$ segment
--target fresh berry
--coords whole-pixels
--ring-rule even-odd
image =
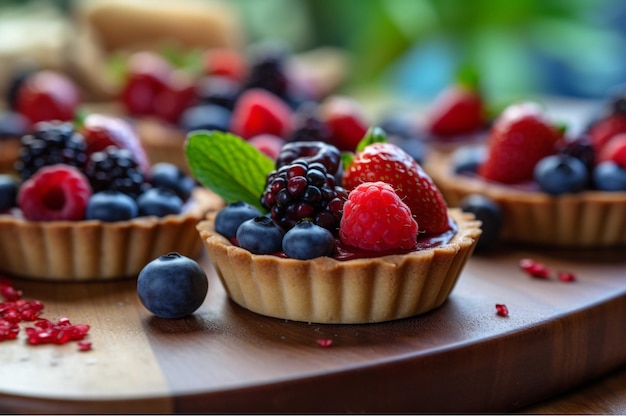
[[[40,167],[57,164],[64,164],[77,167],[82,169],[86,163],[87,157],[85,151],[86,147],[84,139],[79,133],[75,132],[73,125],[68,122],[63,123],[56,121],[52,122],[39,122],[33,127],[34,133],[22,137],[22,144],[19,157],[15,164],[15,169],[23,180],[30,178]]]
[[[184,172],[181,168],[171,163],[164,162],[160,162],[151,167],[150,177],[151,183],[153,186],[171,190],[182,200],[185,201],[189,199],[196,184],[195,180]]]
[[[24,116],[19,113],[10,111],[0,113],[0,141],[4,138],[9,138],[20,137],[24,136],[27,132],[29,128],[29,122]]]
[[[476,245],[476,251],[480,252],[492,250],[497,245],[503,224],[503,216],[501,208],[495,201],[490,198],[480,194],[471,194],[462,199],[459,205],[462,211],[474,214],[475,218],[482,222],[481,227],[482,233]]]
[[[280,154],[281,151],[286,142],[283,138],[270,134],[262,134],[253,137],[249,139],[249,143],[252,145],[264,154],[271,158],[271,159],[276,160]]]
[[[418,225],[413,217],[410,209],[395,192],[391,185],[380,181],[362,183],[351,191],[344,206],[344,211],[340,227],[339,236],[342,243],[367,250],[380,251],[395,249],[409,249],[414,248],[417,242]]]
[[[314,223],[327,229],[333,233],[337,231],[346,194],[345,190],[336,184],[334,176],[328,172],[323,164],[316,162],[310,163],[305,159],[296,159],[290,164],[281,166],[278,170],[274,170],[267,176],[266,187],[261,199],[262,205],[270,211],[272,220],[285,230],[290,229],[303,219],[311,219]]]
[[[141,143],[140,138],[129,123],[120,118],[112,116],[100,114],[90,114],[84,119],[81,131],[87,145],[87,153],[91,154],[95,152],[103,151],[110,146],[114,146],[118,148],[130,150],[133,155],[134,160],[140,165],[144,174],[148,172],[150,165],[147,154]]]
[[[43,70],[34,73],[26,78],[22,83],[17,93],[15,110],[22,114],[32,123],[55,120],[64,121],[69,121],[74,120],[77,108],[80,102],[80,91],[74,82],[66,76],[60,73],[49,70]]]
[[[154,187],[147,190],[137,198],[137,202],[140,216],[151,216],[164,217],[168,215],[172,215],[179,214],[182,210],[184,202],[172,191],[158,187]]]
[[[248,63],[244,55],[240,52],[236,50],[227,48],[213,48],[208,50],[204,53],[202,61],[204,74],[211,77],[219,76],[228,78],[241,83],[247,76],[248,72]]]
[[[357,101],[349,97],[335,95],[327,98],[320,104],[320,118],[328,127],[330,131],[330,138],[329,142],[341,150],[353,152],[366,133],[369,125],[364,111]]]
[[[594,169],[592,175],[593,183],[595,188],[602,191],[626,191],[626,169],[613,161],[605,161],[599,163]]]
[[[140,300],[147,310],[158,317],[168,319],[179,319],[192,314],[202,305],[208,292],[209,284],[206,274],[200,265],[195,261],[176,252],[172,252],[157,258],[146,264],[139,274],[137,280],[137,293]]]
[[[10,72],[7,85],[6,94],[6,102],[9,110],[16,110],[18,93],[23,83],[32,75],[38,71],[35,65],[29,64],[19,65]]]
[[[144,191],[146,184],[145,177],[141,168],[135,159],[133,152],[126,148],[118,148],[115,146],[110,146],[102,151],[91,154],[85,168],[85,173],[91,184],[94,192],[109,190],[119,191],[129,195],[135,198]]]
[[[19,183],[17,179],[13,176],[8,174],[0,174],[0,213],[8,210],[16,206],[17,198],[17,192],[19,187]]]
[[[197,91],[199,102],[205,104],[214,104],[225,108],[231,110],[233,109],[242,91],[242,88],[240,83],[224,76],[213,76],[209,77],[205,77],[198,81]]]
[[[617,164],[626,169],[626,133],[622,133],[615,136],[608,141],[605,145],[599,152],[597,158],[597,162],[609,161],[613,161]]]
[[[283,146],[279,155],[276,160],[276,167],[278,168],[290,164],[297,159],[304,159],[311,163],[321,163],[331,175],[336,175],[341,167],[341,152],[335,146],[319,141],[304,141],[302,142],[292,142],[288,143]]]
[[[155,105],[156,97],[166,88],[173,69],[171,65],[162,57],[152,52],[143,51],[135,53],[128,59],[127,75],[121,90],[121,101],[125,106],[128,113],[133,116],[146,116],[155,114]]]
[[[453,151],[451,158],[452,167],[455,174],[476,174],[480,165],[485,161],[486,155],[486,148],[480,145],[472,146],[469,145],[460,147]]]
[[[135,200],[128,195],[117,191],[102,191],[93,194],[89,200],[86,211],[86,220],[98,220],[106,222],[124,221],[129,220],[138,216],[138,206]]]
[[[196,87],[191,75],[181,70],[174,70],[170,75],[164,87],[157,94],[154,99],[153,106],[153,114],[162,120],[174,124],[178,124],[181,116],[185,110],[196,102],[197,94]]]
[[[289,52],[285,45],[277,42],[262,42],[250,48],[249,65],[249,71],[244,85],[245,89],[263,89],[279,97],[285,97],[289,89],[289,80],[286,71],[286,62]]]
[[[453,136],[473,133],[483,128],[487,125],[486,111],[484,102],[482,96],[478,90],[461,84],[454,84],[442,91],[435,99],[426,118],[427,130],[434,135],[444,138]]]
[[[239,227],[237,231],[236,238],[239,246],[255,254],[270,254],[282,251],[282,240],[285,232],[270,218],[266,216],[259,216],[243,222]]]
[[[313,102],[308,102],[300,106],[295,113],[294,130],[292,134],[287,140],[291,142],[305,142],[316,141],[328,143],[330,139],[330,129],[325,123],[321,121],[318,112],[318,105]]]
[[[255,207],[247,203],[240,201],[231,203],[218,212],[215,219],[215,231],[228,238],[234,238],[240,225],[245,221],[262,216],[262,213]]]
[[[532,180],[534,168],[537,162],[545,157],[556,153],[556,147],[563,134],[546,118],[545,113],[539,105],[529,102],[524,102],[509,106],[499,117],[492,128],[488,140],[488,152],[486,160],[479,168],[479,175],[488,180],[508,184],[518,183]]]
[[[284,138],[288,137],[291,133],[293,128],[292,111],[282,99],[268,91],[258,88],[247,90],[241,95],[234,108],[229,131],[245,139],[264,133],[272,134]]]
[[[324,228],[317,225],[310,221],[305,220],[300,222],[285,233],[282,242],[282,249],[289,258],[304,260],[311,259],[323,256],[329,256],[333,253],[335,246],[335,239],[331,232]]]
[[[599,150],[613,137],[618,134],[626,133],[626,114],[617,113],[608,115],[597,120],[590,126],[587,132],[595,149]]]
[[[439,234],[449,229],[447,206],[441,193],[432,180],[415,160],[400,148],[390,143],[378,142],[369,145],[355,155],[354,159],[343,172],[343,186],[349,191],[355,188],[361,183],[368,182],[382,181],[390,184],[403,201],[407,204],[420,227],[420,232],[428,234]]]
[[[231,120],[232,112],[225,107],[214,104],[199,104],[187,108],[182,114],[179,121],[179,126],[187,132],[198,130],[209,130],[228,131]]]
[[[66,165],[58,164],[41,168],[37,173],[23,183],[18,192],[17,200],[18,205],[26,219],[36,221],[69,220],[80,220],[84,219],[87,205],[92,192],[88,179],[76,168]]]
[[[558,153],[574,157],[580,160],[584,164],[590,174],[596,162],[596,151],[591,142],[589,136],[583,134],[579,137],[562,142],[558,147]]]
[[[587,169],[582,161],[576,158],[565,155],[559,154],[545,157],[536,164],[534,171],[534,177],[535,181],[539,186],[541,191],[554,195],[579,192],[587,188],[589,177]]]

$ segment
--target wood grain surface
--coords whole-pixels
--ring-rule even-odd
[[[523,412],[536,413],[626,413],[626,370],[619,368],[626,364],[626,335],[623,324],[626,313],[626,261],[623,250],[608,252],[532,251],[505,249],[488,256],[473,256],[448,301],[441,308],[421,316],[385,323],[361,325],[324,325],[286,321],[256,315],[230,302],[207,260],[203,260],[211,283],[206,301],[194,315],[177,321],[155,318],[139,303],[134,280],[83,284],[14,280],[14,286],[23,291],[25,299],[38,299],[45,303],[43,317],[53,320],[66,316],[74,323],[90,324],[89,338],[94,349],[81,353],[76,344],[28,346],[22,331],[18,340],[0,342],[0,413],[454,413]],[[573,271],[578,278],[574,283],[529,278],[518,268],[518,261],[530,256],[556,271]],[[497,316],[494,304],[506,303],[510,317]],[[318,339],[332,339],[331,347],[318,346]]]

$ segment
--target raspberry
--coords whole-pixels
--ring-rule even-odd
[[[343,207],[343,215],[340,226],[339,235],[341,242],[345,244],[367,250],[380,251],[395,249],[410,249],[416,246],[417,240],[418,226],[411,213],[410,209],[398,196],[389,184],[379,181],[377,182],[366,182],[356,187],[349,195]]]
[[[42,168],[32,177],[23,183],[18,193],[18,205],[26,219],[36,221],[65,220],[80,220],[84,219],[88,201],[92,192],[88,179],[75,167],[59,164]]]
[[[121,149],[114,146],[109,146],[103,151],[92,153],[86,165],[85,173],[93,188],[94,192],[98,192],[108,190],[119,191],[128,195],[134,198],[138,197],[145,189],[145,177],[139,164],[136,160],[133,153],[130,149]]]
[[[257,135],[266,133],[275,135],[284,138],[288,137],[291,133],[293,128],[292,111],[284,101],[276,95],[266,90],[259,88],[253,88],[245,91],[238,100],[233,110],[232,116],[229,128],[231,132],[245,139],[249,139]]]

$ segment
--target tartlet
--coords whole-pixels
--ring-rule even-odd
[[[453,289],[465,264],[473,252],[480,233],[480,223],[471,215],[452,208],[448,214],[456,224],[457,230],[447,243],[437,247],[403,254],[347,260],[338,260],[331,257],[321,257],[309,260],[291,259],[274,255],[256,255],[234,244],[214,230],[214,213],[198,224],[197,228],[213,266],[229,297],[237,304],[253,312],[272,317],[305,322],[328,323],[373,323],[405,318],[431,311],[444,303]]]
[[[185,256],[197,258],[202,250],[202,242],[198,238],[195,226],[209,211],[219,209],[223,203],[220,197],[201,187],[197,187],[182,214],[161,217],[151,216],[138,217],[127,221],[105,222],[95,220],[73,221],[28,221],[12,213],[0,215],[0,271],[7,275],[52,281],[84,281],[107,280],[134,277],[151,260],[165,253],[176,251]]]

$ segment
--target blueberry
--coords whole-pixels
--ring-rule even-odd
[[[584,190],[587,186],[589,181],[589,177],[587,169],[584,163],[580,159],[567,155],[559,154],[546,157],[540,160],[535,167],[534,172],[534,178],[541,190],[547,193],[555,195],[567,193],[575,193]]]
[[[268,217],[264,216],[259,216],[242,223],[238,229],[236,236],[239,246],[255,254],[269,254],[281,251],[282,249],[283,230]]]
[[[0,212],[8,210],[16,206],[16,201],[18,189],[18,179],[8,174],[0,174]]]
[[[4,137],[20,137],[24,136],[27,132],[29,123],[25,117],[19,113],[15,112],[8,111],[0,114],[0,139]]]
[[[498,242],[503,223],[503,215],[500,206],[490,198],[480,194],[470,194],[463,199],[459,205],[462,211],[474,214],[477,220],[482,221],[482,234],[477,243],[476,252],[487,251],[493,249]]]
[[[155,187],[149,189],[140,195],[137,200],[140,216],[148,216],[152,215],[160,217],[163,217],[170,214],[179,214],[181,211],[184,203],[174,192],[160,187]]]
[[[157,258],[148,263],[139,273],[137,283],[137,293],[142,304],[155,316],[168,319],[175,319],[187,316],[196,311],[203,303],[208,291],[208,280],[205,272],[197,262],[178,253],[172,252]]]
[[[212,75],[201,79],[198,84],[198,95],[202,104],[212,104],[220,106],[230,110],[233,109],[242,90],[240,83],[226,76],[222,76]]]
[[[195,130],[210,130],[227,131],[229,127],[231,118],[231,111],[221,106],[213,104],[202,104],[193,106],[185,110],[180,119],[180,127],[187,132]]]
[[[139,211],[137,203],[131,196],[118,191],[108,190],[92,194],[88,202],[86,212],[86,220],[99,220],[107,222],[122,221],[131,219],[137,217]]]
[[[486,147],[479,145],[475,146],[464,146],[455,150],[452,155],[452,160],[453,172],[456,174],[461,174],[466,173],[471,174],[477,172],[478,168],[484,161],[486,157]]]
[[[240,201],[232,203],[220,210],[215,219],[215,230],[222,235],[228,238],[232,238],[236,236],[238,227],[245,221],[261,216],[263,215],[257,208],[247,203]]]
[[[168,189],[177,194],[179,198],[184,201],[188,200],[196,184],[194,179],[186,174],[181,168],[173,164],[165,162],[161,162],[151,166],[151,181],[154,186]]]
[[[311,259],[322,256],[329,256],[333,253],[335,246],[335,239],[330,231],[309,221],[301,221],[291,229],[285,233],[282,243],[283,250],[288,257],[302,260]]]
[[[595,188],[604,191],[626,191],[626,168],[622,167],[613,161],[605,161],[598,164],[593,171],[592,175]]]

